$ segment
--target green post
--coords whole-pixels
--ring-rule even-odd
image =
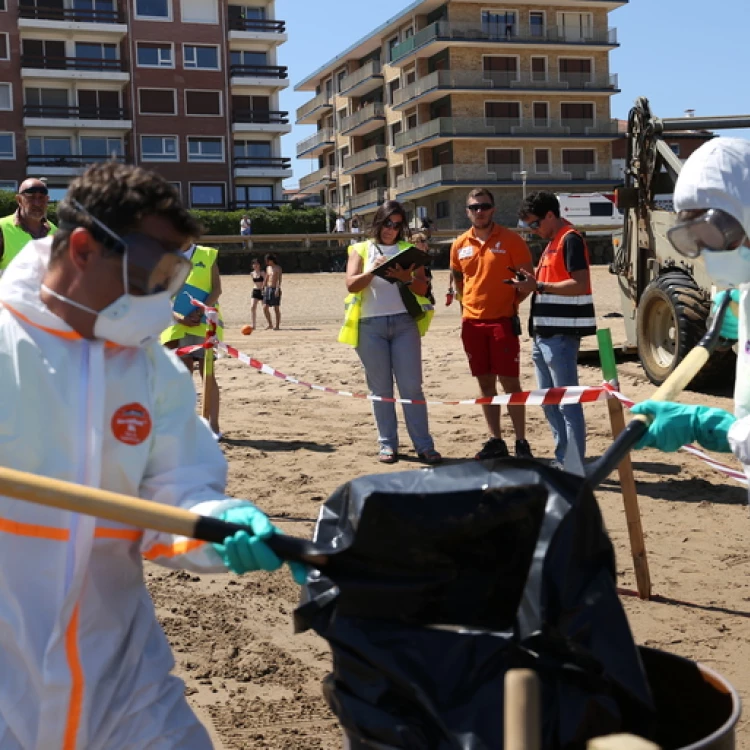
[[[601,366],[605,381],[614,383],[618,382],[618,378],[615,354],[610,329],[597,329],[597,336]]]

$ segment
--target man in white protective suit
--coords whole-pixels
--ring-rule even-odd
[[[116,750],[127,748],[209,750],[212,741],[185,701],[183,681],[170,674],[174,661],[143,580],[142,558],[170,567],[202,572],[272,570],[282,563],[262,540],[275,532],[267,518],[249,502],[225,497],[227,465],[206,423],[197,417],[193,381],[179,360],[160,346],[157,335],[171,322],[171,296],[180,289],[191,267],[179,252],[196,238],[200,230],[170,185],[160,177],[139,168],[109,163],[95,165],[74,181],[58,209],[60,230],[52,237],[30,242],[7,268],[0,282],[0,465],[156,501],[252,527],[215,545],[127,526],[0,496],[0,749],[5,750]]]
[[[697,442],[709,450],[733,452],[744,466],[746,474],[750,477],[750,141],[734,138],[717,138],[703,145],[688,158],[678,178],[674,195],[674,206],[678,213],[678,222],[667,234],[676,249],[689,258],[703,257],[708,273],[717,284],[731,288],[718,294],[714,302],[714,311],[723,295],[730,294],[739,305],[739,317],[728,310],[721,331],[723,338],[739,341],[735,388],[735,415],[713,408],[665,402],[646,401],[633,407],[632,413],[651,415],[654,419],[638,447],[655,447],[665,451],[674,451],[685,444]]]

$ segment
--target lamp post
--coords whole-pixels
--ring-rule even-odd
[[[524,170],[520,172],[520,174],[522,182],[522,197],[524,201],[526,198],[526,188],[527,172],[528,171]]]

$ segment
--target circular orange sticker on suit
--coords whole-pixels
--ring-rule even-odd
[[[151,433],[152,423],[150,415],[146,408],[138,403],[132,403],[119,407],[113,415],[111,422],[112,433],[117,440],[129,445],[137,445],[145,441]]]

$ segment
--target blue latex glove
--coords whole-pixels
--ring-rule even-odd
[[[238,531],[232,536],[226,537],[223,544],[213,544],[228,569],[237,574],[260,570],[273,571],[283,566],[282,560],[262,541],[280,531],[272,524],[264,513],[249,502],[243,505],[231,508],[224,512],[221,517],[224,521],[250,527],[252,534],[246,531]],[[300,585],[304,584],[307,575],[305,566],[298,563],[290,563],[293,578]]]
[[[721,409],[647,400],[632,407],[630,413],[648,415],[653,418],[648,431],[635,447],[640,448],[654,447],[666,452],[672,452],[687,444],[697,442],[706,449],[719,452],[731,452],[727,437],[729,429],[736,419],[733,415]]]
[[[731,306],[727,309],[720,333],[723,338],[734,341],[738,340],[739,335],[738,330],[738,326],[739,322],[737,317],[732,311]],[[739,303],[740,299],[740,289],[733,289],[731,290],[723,290],[717,293],[712,303],[711,315],[715,315],[719,306],[728,293],[734,303]]]

